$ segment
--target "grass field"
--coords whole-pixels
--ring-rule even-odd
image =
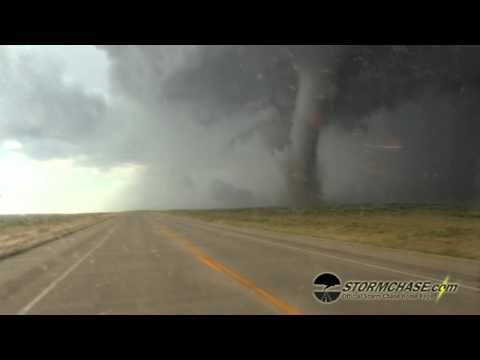
[[[185,211],[171,211],[170,213],[206,221],[241,227],[256,228],[342,241],[349,241],[385,247],[396,248],[480,260],[480,208],[438,205],[425,205],[392,204],[383,206],[369,205],[347,206],[327,205],[310,209],[299,210],[283,208],[223,210]]]
[[[65,235],[106,219],[112,215],[106,214],[81,214],[77,215],[0,215],[0,257],[12,254],[40,244],[53,238]]]

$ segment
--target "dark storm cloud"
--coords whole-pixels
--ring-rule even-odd
[[[455,46],[407,47],[357,47],[352,49],[353,56],[344,58],[337,76],[338,94],[331,106],[331,118],[337,117],[337,125],[362,129],[370,136],[366,141],[388,142],[391,137],[402,144],[402,150],[396,155],[387,155],[378,150],[370,154],[363,164],[367,167],[368,162],[374,162],[383,171],[371,171],[368,178],[369,186],[363,186],[365,193],[383,188],[374,199],[379,200],[435,201],[439,200],[456,201],[473,200],[479,193],[474,184],[479,175],[480,148],[476,136],[480,130],[479,114],[480,84],[480,71],[477,65],[480,60],[480,48]],[[381,117],[381,121],[371,121],[373,117]],[[381,130],[384,134],[374,134],[376,129]]]
[[[37,59],[30,55],[23,54],[14,60],[4,49],[1,59],[0,95],[2,115],[1,120],[1,137],[17,139],[25,145],[25,149],[31,157],[43,159],[58,158],[87,154],[95,148],[95,143],[103,140],[109,127],[105,122],[108,107],[103,97],[98,95],[90,94],[78,85],[67,83],[62,76],[62,63]]]
[[[132,163],[143,166],[143,171],[128,191],[119,198],[119,208],[248,206],[293,204],[303,206],[322,198],[345,201],[424,201],[470,199],[475,195],[480,152],[478,143],[480,103],[480,49],[476,47],[458,47],[267,45],[257,46],[223,45],[219,46],[99,46],[110,58],[112,95],[107,101],[63,80],[60,66],[49,64],[31,67],[32,59],[23,59],[16,64],[0,53],[2,87],[0,95],[10,106],[2,106],[2,137],[19,139],[32,156],[44,159],[55,157],[80,157],[84,164],[101,167]]]
[[[113,81],[119,93],[142,104],[160,119],[167,108],[180,108],[184,111],[190,111],[190,117],[195,123],[213,128],[236,118],[236,124],[231,121],[222,135],[232,144],[240,144],[260,132],[264,147],[283,152],[291,152],[291,178],[298,193],[293,195],[294,199],[311,196],[316,189],[315,182],[310,179],[314,177],[315,152],[319,132],[308,124],[317,111],[316,100],[319,96],[330,97],[332,85],[330,79],[322,74],[333,71],[335,62],[342,52],[340,47],[255,45],[251,46],[213,46],[168,48],[163,46],[153,47],[104,47],[111,57],[113,66]],[[270,110],[270,120],[260,121],[260,114]],[[184,57],[182,61],[171,61],[175,56],[173,49]],[[222,163],[220,153],[213,156]],[[171,128],[176,119],[164,126]],[[188,172],[189,161],[183,165]],[[260,163],[257,171],[264,171]],[[222,154],[225,160],[229,154]],[[235,182],[243,182],[240,177]],[[323,80],[317,81],[319,75]],[[242,126],[239,121],[247,125]]]
[[[132,132],[141,143],[132,150],[155,172],[169,165],[177,173],[191,175],[203,195],[218,181],[252,192],[259,198],[267,194],[270,202],[273,195],[288,192],[301,204],[322,194],[329,198],[389,201],[402,200],[469,199],[473,197],[478,164],[479,148],[475,137],[479,130],[479,107],[480,51],[479,47],[393,46],[336,46],[292,45],[226,46],[157,46],[105,47],[113,63],[112,80],[116,91],[141,109],[143,114],[136,117]],[[398,152],[388,152],[385,146],[392,142],[401,144]],[[265,191],[265,179],[274,179],[271,192]],[[246,168],[256,168],[245,178]]]
[[[116,94],[132,106],[142,110],[135,118],[133,132],[142,136],[140,147],[146,150],[141,159],[149,167],[135,186],[145,192],[157,193],[159,184],[153,179],[162,179],[164,185],[168,181],[171,193],[183,194],[184,200],[174,198],[170,203],[185,204],[189,202],[206,206],[218,206],[218,191],[214,200],[211,190],[213,181],[221,181],[249,192],[258,198],[277,198],[272,194],[284,191],[283,177],[280,171],[282,154],[269,153],[268,143],[255,137],[256,131],[248,135],[247,143],[232,145],[235,139],[264,124],[274,121],[274,111],[260,102],[266,91],[262,78],[261,67],[256,64],[258,60],[249,57],[238,59],[239,46],[209,46],[205,47],[185,46],[170,47],[166,46],[147,47],[139,46],[123,47],[107,46],[102,48],[109,54],[112,65],[112,83]],[[188,195],[184,193],[180,174],[188,176],[194,181],[196,191]],[[227,197],[222,203],[237,206],[235,202],[238,198],[229,196],[227,192],[219,192]],[[275,142],[275,132],[268,133],[264,131],[261,138]],[[250,179],[243,178],[245,169],[253,169]],[[152,196],[162,203],[168,195]],[[267,167],[262,162],[269,162]]]

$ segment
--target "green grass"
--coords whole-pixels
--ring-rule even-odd
[[[205,221],[243,227],[263,229],[335,240],[356,242],[385,247],[405,249],[472,259],[480,259],[480,208],[457,205],[429,204],[425,205],[411,204],[390,204],[384,205],[366,204],[353,206],[331,204],[308,209],[272,208],[260,209],[216,210],[194,211],[170,211],[171,214],[190,217]]]

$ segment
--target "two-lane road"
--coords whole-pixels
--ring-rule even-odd
[[[0,314],[301,314],[480,314],[480,284],[471,263],[460,265],[438,264],[438,260],[421,255],[406,262],[388,258],[379,248],[379,256],[337,248],[326,248],[313,241],[291,237],[239,231],[184,219],[168,217],[157,213],[130,213],[117,216],[109,221],[22,254],[0,261]],[[321,304],[312,297],[312,281],[316,274],[332,271],[344,280],[442,280],[447,275],[461,284],[458,294],[448,294],[439,303],[415,301],[353,301],[341,300],[333,304]]]

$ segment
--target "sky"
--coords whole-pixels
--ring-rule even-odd
[[[138,45],[66,46],[37,45],[33,46],[0,46],[0,214],[98,212],[149,209],[291,206],[298,198],[348,202],[383,201],[430,201],[436,199],[471,198],[480,194],[479,152],[475,136],[478,126],[471,114],[478,114],[478,63],[480,48],[466,49],[429,47],[405,51],[396,47],[348,47],[309,45],[264,46],[206,45]],[[372,155],[366,155],[366,145],[387,145],[393,142],[402,150],[378,170],[372,168]]]
[[[246,141],[232,147],[232,138],[253,129],[257,123],[266,122],[274,115],[269,109],[259,112],[229,115],[209,127],[194,105],[164,102],[162,91],[167,87],[166,78],[178,70],[187,68],[198,59],[197,47],[181,46],[138,47],[134,46],[107,47],[38,45],[34,46],[0,46],[0,214],[49,213],[69,213],[147,209],[196,208],[231,206],[252,206],[264,203],[276,203],[283,195],[285,184],[283,173],[285,154],[268,148],[260,135],[255,134]]]
[[[108,74],[109,62],[104,52],[92,46],[4,46],[0,51],[0,58],[8,57],[9,70],[13,73],[12,68],[17,67],[17,77],[3,75],[0,79],[1,92],[0,99],[0,112],[4,119],[0,118],[0,213],[5,214],[40,213],[69,213],[113,210],[115,197],[122,189],[130,184],[138,171],[135,166],[125,165],[102,169],[90,165],[82,165],[72,156],[37,158],[27,150],[30,145],[28,136],[16,137],[14,130],[6,131],[15,124],[29,120],[22,117],[6,119],[7,114],[12,113],[11,107],[33,105],[26,100],[22,102],[21,98],[25,93],[28,81],[38,74],[48,71],[62,75],[60,81],[72,87],[79,86],[86,92],[109,96],[109,85]],[[21,73],[21,62],[29,67],[31,74]],[[50,64],[56,64],[57,69],[44,69]],[[39,144],[31,150],[38,151]],[[23,135],[18,128],[17,134]],[[55,106],[53,102],[46,106]],[[41,85],[37,91],[42,91]]]

